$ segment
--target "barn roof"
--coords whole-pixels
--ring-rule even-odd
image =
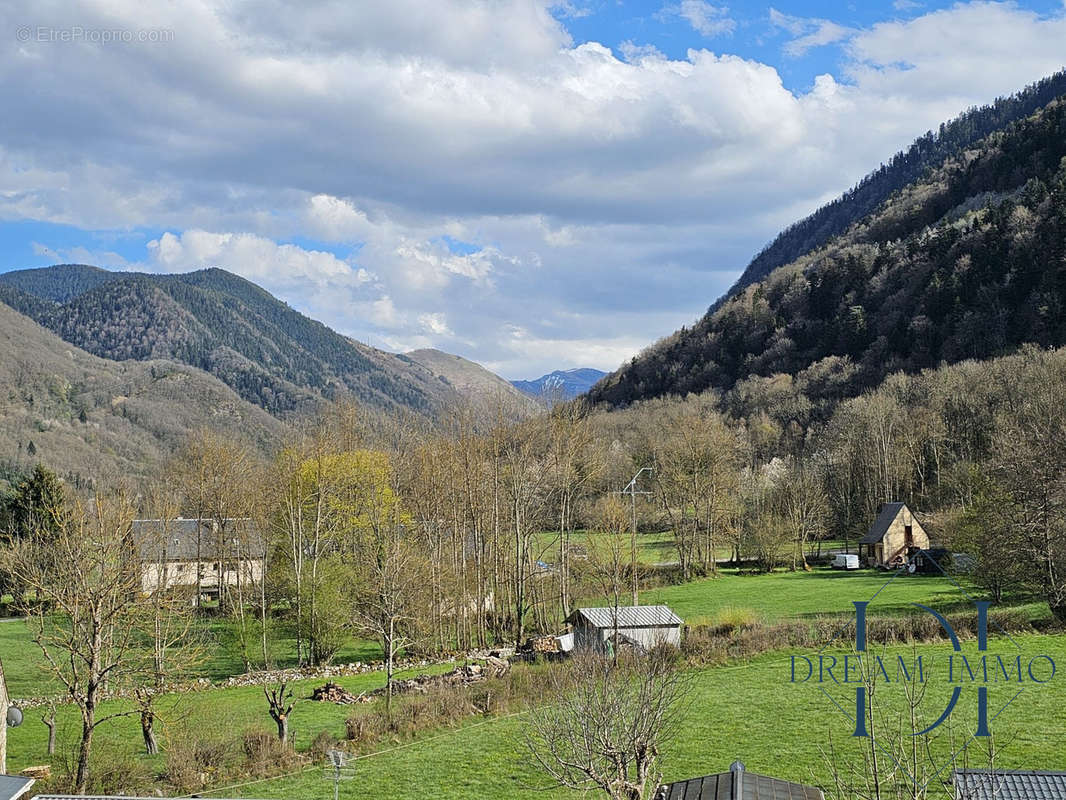
[[[901,502],[895,503],[886,503],[882,505],[880,512],[878,516],[867,533],[860,541],[861,544],[873,544],[881,541],[890,526],[901,510],[905,508],[905,504]]]
[[[963,796],[977,800],[1021,800],[1025,798],[1066,798],[1066,772],[1035,770],[1009,770],[968,769],[955,771],[953,777],[956,788],[962,791]]]
[[[178,518],[169,520],[153,519],[133,520],[132,530],[143,561],[194,561],[197,557],[199,527],[199,548],[201,561],[216,558],[217,533],[213,529],[211,520]],[[227,538],[240,538],[242,555],[251,558],[261,558],[263,554],[263,544],[255,534],[256,529],[252,520],[248,518],[227,519]]]
[[[13,776],[0,774],[0,800],[17,800],[28,792],[34,783],[34,779],[20,776]],[[5,720],[0,720],[0,724],[4,724]]]
[[[651,605],[647,606],[623,606],[617,607],[579,608],[573,611],[567,621],[574,624],[582,616],[590,625],[599,628],[612,628],[616,626],[620,628],[630,628],[676,626],[683,624],[683,620],[665,605]]]
[[[735,769],[728,772],[718,773],[661,786],[655,796],[655,800],[747,800],[825,800],[822,791],[817,788],[749,772],[743,769]]]

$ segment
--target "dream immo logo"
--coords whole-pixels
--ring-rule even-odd
[[[1056,675],[1056,664],[1051,656],[1045,654],[1027,655],[1016,641],[994,623],[1013,650],[1007,655],[989,653],[989,602],[974,600],[946,573],[960,595],[976,613],[977,654],[963,654],[960,639],[950,623],[940,612],[919,603],[910,603],[913,607],[935,619],[950,641],[951,649],[931,647],[910,656],[871,653],[868,648],[867,617],[869,608],[890,583],[909,572],[905,564],[867,601],[853,601],[855,636],[852,652],[826,652],[848,628],[846,624],[817,654],[790,656],[789,682],[817,687],[832,705],[848,720],[851,736],[869,738],[875,735],[868,728],[869,710],[868,706],[873,684],[941,684],[952,689],[936,721],[908,733],[913,737],[929,734],[948,720],[967,694],[976,701],[976,725],[969,738],[952,756],[957,755],[976,739],[991,737],[990,724],[1027,689],[1048,684]],[[1010,698],[1001,704],[990,706],[989,686],[1009,688]],[[846,700],[838,700],[827,689],[847,689]],[[915,577],[903,579],[919,583],[923,578]]]

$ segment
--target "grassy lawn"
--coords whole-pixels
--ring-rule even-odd
[[[678,738],[666,750],[664,769],[667,781],[725,769],[738,757],[752,770],[808,783],[826,784],[829,772],[821,751],[830,731],[838,745],[853,747],[848,723],[817,688],[789,683],[789,653],[775,652],[741,663],[694,670]],[[419,798],[509,798],[531,795],[543,782],[524,749],[522,714],[496,718],[468,717],[456,729],[430,730],[413,742],[385,741],[356,761],[356,779],[341,785],[342,797]],[[961,604],[958,590],[945,578],[901,576],[884,586],[892,575],[873,571],[843,572],[824,570],[755,576],[725,570],[719,577],[643,592],[643,603],[667,603],[689,622],[731,608],[750,609],[767,621],[853,611],[853,600],[872,600],[871,615],[902,613],[915,601],[948,612]],[[1026,690],[996,724],[1001,767],[1066,768],[1066,715],[1062,715],[1066,635],[1029,635],[1014,637],[1027,654],[1050,654],[1061,667],[1050,683]],[[260,687],[215,689],[161,701],[161,744],[194,731],[217,731],[219,736],[237,740],[247,728],[272,729]],[[35,694],[38,657],[23,622],[0,623],[0,646],[13,696]],[[97,733],[97,758],[159,772],[164,758],[142,756],[137,718],[123,716],[104,725]],[[206,794],[268,798],[327,798],[332,792],[318,767],[293,775]],[[306,701],[297,705],[290,722],[300,751],[323,729],[339,737],[353,708]],[[9,755],[12,770],[50,762],[45,752],[46,730],[31,709],[22,728],[10,730]],[[966,690],[952,720],[958,731],[973,731],[976,690]],[[77,739],[77,713],[69,707],[60,710],[60,759]],[[382,673],[337,679],[355,693],[382,685]],[[231,647],[225,646],[205,672],[222,676],[235,669]],[[994,710],[1005,702],[1016,689],[1001,685],[988,690]],[[368,646],[356,642],[338,661],[367,660]],[[854,696],[851,688],[830,686],[830,693],[845,709]],[[942,685],[931,687],[928,700],[938,715],[947,689]],[[919,652],[933,660],[945,657],[944,645],[921,645]],[[305,698],[321,679],[296,682],[295,695]],[[577,797],[578,793],[555,790],[537,793],[548,798]],[[1046,604],[1028,606],[1032,616],[1047,616]],[[1009,655],[1008,642],[993,639],[993,650]],[[106,705],[105,712],[128,708],[117,700]],[[888,654],[911,656],[910,648],[894,648]],[[893,690],[888,686],[880,696],[890,701]],[[970,655],[975,645],[969,641],[962,646]]]
[[[164,747],[168,737],[181,736],[190,731],[217,732],[219,736],[239,737],[246,729],[274,730],[262,689],[258,686],[229,688],[217,688],[185,695],[168,695],[160,701],[160,740]],[[319,731],[328,730],[339,738],[344,736],[344,721],[356,707],[307,701],[297,703],[290,719],[290,730],[299,749],[306,749]],[[139,721],[133,715],[112,720],[99,727],[96,738],[97,757],[123,760],[135,759],[156,768],[162,767],[162,758],[151,758],[142,755]],[[46,752],[47,730],[39,721],[41,711],[29,708],[24,726],[9,730],[9,766],[16,771],[30,765],[50,763]],[[78,739],[80,721],[73,706],[63,706],[58,717],[60,747],[56,757],[62,757],[64,743],[72,745]],[[376,689],[384,684],[384,672],[375,672],[332,679],[354,693]],[[308,679],[292,683],[295,698],[308,698],[313,688],[324,683],[324,679]],[[397,673],[397,677],[409,677],[419,673],[440,673],[455,668],[450,663]],[[109,701],[102,705],[101,715],[124,711],[131,706],[123,701]]]
[[[875,570],[843,571],[819,568],[809,573],[783,571],[768,575],[745,574],[732,570],[721,570],[718,577],[652,589],[641,593],[642,602],[648,604],[667,604],[687,622],[711,616],[723,609],[735,608],[750,609],[767,621],[838,613],[849,614],[854,612],[853,602],[874,599],[870,606],[870,614],[899,613],[912,607],[911,603],[920,603],[942,611],[949,610],[965,601],[953,583],[945,577],[902,575],[889,582],[893,574]],[[1026,606],[1033,618],[1046,617],[1049,613],[1045,603]]]
[[[789,684],[789,655],[778,653],[757,658],[745,664],[694,671],[690,693],[677,738],[666,751],[664,770],[667,781],[725,770],[734,759],[743,759],[749,770],[826,786],[830,775],[821,751],[829,734],[848,753],[855,746],[849,723],[816,688]],[[356,761],[356,779],[339,787],[342,798],[377,797],[392,800],[414,800],[430,796],[444,800],[533,796],[532,788],[543,784],[522,744],[522,716],[514,716],[473,724]],[[998,742],[998,766],[1060,768],[1066,767],[1066,717],[1060,713],[1066,694],[1058,676],[1050,684],[1026,690],[992,726]],[[326,798],[330,789],[317,769],[291,777],[266,781],[234,790],[243,796],[269,798]],[[1066,660],[1066,636],[1016,636],[1025,653],[1049,653],[1059,664]],[[966,689],[951,721],[960,743],[975,730],[976,691]],[[1013,686],[993,686],[989,691],[991,707],[996,710],[1016,692]],[[941,685],[927,695],[932,718],[938,715],[948,690]],[[947,759],[947,734],[933,745],[940,759]],[[551,798],[576,797],[581,793],[556,790],[537,794]],[[897,699],[882,687],[881,701],[895,712]],[[943,647],[923,646],[917,651],[928,657],[943,653]],[[910,648],[895,648],[886,655],[912,657]],[[1007,654],[1010,649],[1004,642],[993,640],[992,650]],[[835,692],[844,708],[850,688]]]
[[[30,626],[21,619],[0,621],[0,657],[3,661],[10,695],[17,698],[48,695],[57,691],[38,646],[33,642]],[[206,660],[198,667],[193,677],[205,677],[216,681],[245,672],[239,647],[230,622],[208,619],[202,623],[211,643]],[[381,646],[374,641],[352,638],[343,646],[334,659],[334,663],[343,664],[379,660],[382,656]],[[271,653],[275,666],[282,668],[296,666],[295,640],[281,637],[277,629],[271,644]]]

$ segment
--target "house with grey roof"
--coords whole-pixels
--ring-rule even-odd
[[[15,776],[0,774],[0,800],[19,800],[27,795],[34,783],[34,779],[21,776]]]
[[[912,548],[928,550],[930,546],[929,536],[922,525],[904,502],[884,503],[879,509],[879,513],[867,533],[859,542],[859,557],[870,566],[893,569],[903,566],[907,561]]]
[[[823,792],[818,788],[749,772],[741,761],[735,761],[728,771],[680,781],[660,786],[654,796],[654,800],[824,800]]]
[[[955,770],[952,776],[955,800],[1066,800],[1066,772],[1039,770],[962,769]]]
[[[162,588],[199,587],[202,595],[218,597],[220,587],[250,586],[259,582],[264,574],[265,543],[253,521],[247,517],[221,520],[179,518],[172,519],[150,519],[134,520],[132,530],[133,538],[140,558],[143,590],[147,593]]]
[[[605,650],[609,641],[621,644],[630,644],[645,650],[661,644],[669,644],[679,647],[681,642],[681,627],[684,621],[665,605],[597,607],[575,609],[567,619],[573,630],[573,649],[578,650]]]

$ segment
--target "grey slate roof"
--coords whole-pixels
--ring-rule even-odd
[[[216,557],[218,534],[212,529],[212,520],[178,518],[169,520],[135,520],[132,524],[132,531],[143,561],[195,561],[197,557],[197,529],[199,526],[199,547],[201,560],[210,560]],[[239,538],[242,555],[247,558],[261,558],[263,554],[263,543],[256,534],[254,523],[248,518],[227,519],[226,532],[227,539]],[[226,543],[227,557],[234,556],[235,550],[231,543]]]
[[[871,544],[881,542],[889,527],[901,510],[905,507],[904,503],[899,502],[897,503],[884,503],[878,516],[867,533],[860,541],[861,544]]]
[[[595,608],[579,608],[572,612],[567,621],[575,624],[579,617],[583,617],[591,626],[599,628],[615,628],[615,615],[617,611],[617,627],[621,628],[670,627],[682,625],[684,621],[665,605],[652,605],[648,606],[627,606]]]
[[[1066,800],[1066,772],[1035,770],[1004,770],[969,769],[955,771],[953,778],[959,796],[968,800]]]
[[[660,787],[655,800],[733,800],[741,797],[745,800],[825,800],[822,791],[817,788],[744,771],[740,773],[725,772],[677,782]],[[735,793],[734,774],[740,782],[742,792]]]
[[[28,792],[34,783],[34,779],[20,776],[0,775],[0,800],[17,800]],[[0,724],[3,724],[4,720],[0,720]]]

